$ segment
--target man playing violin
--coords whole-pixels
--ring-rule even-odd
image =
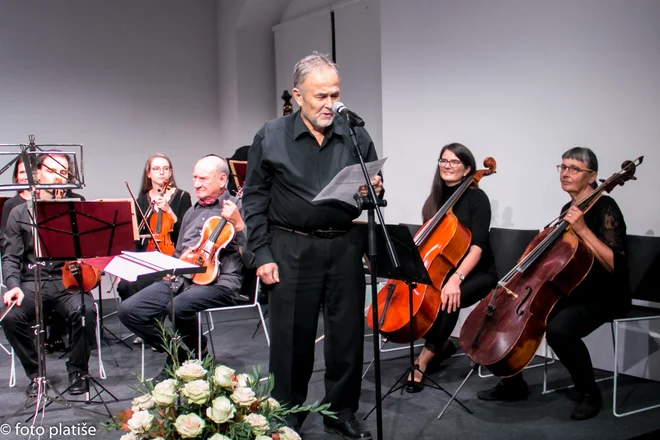
[[[2,322],[6,337],[21,362],[27,376],[31,380],[26,392],[29,397],[36,396],[38,388],[37,376],[38,372],[37,355],[35,349],[34,332],[30,327],[34,325],[35,315],[35,289],[34,266],[40,264],[41,291],[44,311],[50,308],[73,324],[73,344],[67,366],[69,385],[68,392],[74,395],[86,393],[89,385],[82,378],[91,353],[89,342],[95,340],[95,326],[87,324],[86,330],[82,330],[80,310],[80,295],[73,295],[67,292],[62,282],[62,261],[36,262],[31,219],[27,203],[14,208],[9,215],[4,233],[4,252],[2,256],[2,266],[5,284],[9,290],[3,295],[3,301],[6,306],[15,303]],[[69,158],[64,154],[44,154],[38,158],[38,181],[43,184],[63,183],[69,180]],[[87,323],[95,323],[96,317],[93,298],[89,295],[84,295]],[[50,200],[54,198],[54,191],[39,190],[39,200]],[[64,198],[80,198],[71,193],[65,193]],[[84,342],[82,331],[87,331],[87,347]]]
[[[193,170],[193,185],[198,202],[183,215],[174,257],[179,258],[183,252],[199,243],[201,231],[207,219],[214,216],[222,217],[233,225],[236,233],[234,239],[219,252],[220,272],[215,281],[207,285],[195,285],[186,277],[176,293],[174,300],[174,323],[186,347],[192,351],[197,349],[198,331],[197,312],[210,308],[235,304],[241,289],[244,266],[252,267],[253,254],[246,249],[245,225],[240,212],[240,201],[235,201],[226,189],[229,171],[226,162],[217,156],[210,155],[204,157],[197,162]],[[122,323],[146,343],[164,352],[162,337],[156,321],[161,320],[167,316],[171,319],[172,308],[169,281],[159,281],[141,290],[120,304],[119,317]],[[159,375],[154,378],[154,383],[168,378],[167,368],[172,366],[174,361],[168,356],[165,366]],[[206,352],[206,338],[202,336],[202,354]],[[187,356],[186,352],[182,347],[178,354],[179,358]]]
[[[626,224],[617,203],[610,196],[603,196],[584,214],[575,204],[584,199],[596,186],[598,164],[596,156],[590,149],[577,147],[564,152],[561,163],[558,167],[561,187],[572,200],[562,208],[563,220],[569,223],[572,230],[591,250],[595,257],[593,265],[587,276],[570,295],[562,298],[554,308],[547,321],[546,340],[569,372],[576,387],[567,396],[577,402],[570,416],[575,420],[583,420],[596,417],[602,405],[602,398],[594,377],[592,362],[587,348],[582,339],[607,322],[626,314],[631,304],[631,297],[628,282],[628,271],[626,251]],[[516,401],[528,397],[527,385],[521,373],[502,380],[495,388],[477,393],[481,400]]]

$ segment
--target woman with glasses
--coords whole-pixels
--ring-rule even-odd
[[[570,374],[575,386],[568,394],[569,399],[574,400],[576,404],[570,417],[575,420],[585,420],[596,416],[602,405],[602,398],[594,377],[592,362],[587,348],[582,339],[607,322],[626,314],[631,303],[626,252],[626,225],[622,214],[616,202],[608,196],[602,196],[585,214],[574,205],[584,199],[597,185],[598,160],[590,149],[577,147],[564,152],[561,164],[557,166],[561,187],[572,199],[562,208],[563,218],[575,233],[593,252],[595,260],[588,275],[569,296],[563,297],[554,308],[547,321],[546,340]],[[495,388],[477,393],[481,400],[513,401],[525,399],[528,395],[527,385],[521,373],[512,377],[503,379]]]
[[[151,214],[160,210],[170,215],[175,222],[171,238],[172,242],[176,243],[180,227],[180,221],[185,213],[192,205],[190,194],[186,191],[177,188],[171,161],[165,154],[157,153],[150,157],[145,164],[140,191],[137,200],[138,207],[148,220]],[[119,296],[124,300],[151,283],[130,283],[122,281],[118,287]],[[140,240],[136,245],[138,251],[145,251],[149,240],[145,238]],[[140,230],[141,237],[147,237],[149,233],[145,225]],[[141,217],[138,214],[138,223],[143,224]],[[164,188],[167,180],[168,187]]]
[[[461,224],[471,231],[472,237],[468,252],[445,283],[441,291],[441,308],[435,322],[425,335],[425,345],[416,362],[420,371],[429,374],[444,360],[456,352],[456,348],[449,338],[458,320],[459,312],[462,307],[468,307],[485,297],[495,285],[497,281],[495,266],[489,244],[489,229],[491,218],[491,211],[489,199],[483,191],[473,184],[453,206],[453,212]],[[458,143],[452,143],[442,148],[436,168],[431,190],[423,206],[422,215],[424,224],[431,219],[456,191],[464,180],[476,172],[476,164],[473,155],[467,147]],[[423,388],[422,373],[415,371],[414,381],[405,388],[409,392],[418,392]]]

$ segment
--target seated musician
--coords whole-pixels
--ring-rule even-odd
[[[38,367],[33,326],[35,319],[35,281],[34,266],[36,262],[32,230],[28,204],[24,203],[14,208],[9,215],[4,233],[4,252],[2,256],[2,265],[5,284],[9,290],[3,295],[3,301],[6,306],[15,300],[16,304],[7,314],[2,323],[6,337],[22,364],[26,374],[31,380],[26,393],[31,397],[36,395],[38,387],[37,381]],[[51,309],[73,324],[73,344],[67,367],[69,383],[69,393],[74,395],[86,393],[88,389],[87,381],[81,379],[86,370],[91,351],[89,344],[95,341],[95,325],[96,317],[93,298],[89,295],[85,295],[88,346],[85,346],[80,313],[80,296],[67,293],[62,282],[62,262],[47,261],[40,267],[41,289],[44,311]],[[70,160],[67,155],[45,154],[38,158],[38,182],[45,184],[60,183],[69,180]],[[49,200],[54,198],[53,191],[39,190],[39,200]],[[80,198],[73,193],[69,193],[63,197]]]
[[[179,257],[183,252],[199,243],[201,237],[200,233],[206,220],[213,216],[221,216],[234,226],[236,233],[234,238],[220,253],[220,272],[216,281],[208,285],[195,285],[187,278],[175,294],[174,303],[175,325],[186,347],[192,351],[197,349],[198,328],[196,312],[210,308],[234,304],[241,290],[243,266],[253,266],[253,254],[247,250],[245,225],[240,212],[240,203],[236,204],[226,190],[226,186],[229,172],[225,161],[214,155],[208,155],[199,160],[193,169],[193,184],[198,201],[183,217],[174,257]],[[171,315],[170,290],[168,281],[157,281],[121,303],[119,309],[119,316],[122,323],[146,343],[163,351],[163,343],[157,321]],[[168,357],[165,367],[153,382],[162,381],[168,377],[166,369],[174,361]],[[202,338],[202,353],[206,353],[206,338]],[[182,348],[178,355],[185,358],[187,354]]]
[[[575,420],[583,420],[596,417],[602,405],[601,394],[595,380],[590,355],[582,339],[606,322],[623,315],[629,310],[631,302],[628,284],[628,272],[625,252],[626,246],[626,225],[622,214],[614,199],[604,195],[584,215],[574,204],[588,195],[596,185],[598,166],[597,158],[590,149],[576,147],[565,152],[562,157],[562,164],[558,166],[561,187],[572,199],[561,210],[566,213],[563,218],[577,235],[592,251],[595,257],[593,265],[588,275],[569,296],[563,297],[552,310],[547,323],[546,340],[571,375],[575,388],[568,396],[577,403],[570,417]],[[483,400],[513,401],[525,399],[528,395],[528,389],[521,373],[503,380],[492,389],[479,392],[478,397]]]
[[[140,191],[137,200],[138,207],[148,220],[160,210],[172,217],[174,228],[170,235],[171,241],[176,244],[182,219],[187,210],[192,206],[191,197],[187,191],[177,188],[172,163],[166,155],[158,153],[148,158],[144,168]],[[116,289],[123,301],[153,282],[151,281],[143,281],[131,282],[121,281]],[[142,226],[140,230],[141,239],[136,244],[136,251],[146,251],[149,240],[147,228],[138,214],[138,221]],[[164,190],[164,182],[168,181],[168,188]],[[133,342],[140,343],[139,339]]]
[[[454,205],[453,212],[461,224],[471,231],[472,237],[468,252],[445,283],[441,291],[441,309],[435,322],[425,335],[425,345],[416,362],[421,372],[431,373],[442,361],[456,352],[456,348],[449,338],[458,320],[459,312],[462,307],[468,307],[485,297],[496,284],[497,280],[494,262],[489,243],[489,230],[491,218],[491,211],[489,199],[483,191],[473,184]],[[442,148],[435,173],[431,191],[423,206],[422,215],[424,223],[431,219],[453,194],[463,181],[476,171],[476,163],[473,155],[467,147],[458,143],[452,143]],[[423,388],[422,373],[415,371],[414,383],[409,383],[405,389],[409,392],[418,392]]]

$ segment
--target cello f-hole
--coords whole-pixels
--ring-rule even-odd
[[[522,309],[525,304],[531,295],[533,289],[529,286],[527,286],[526,289],[527,292],[524,298],[521,303],[520,303],[516,309],[516,313],[519,317],[523,315],[523,313]]]

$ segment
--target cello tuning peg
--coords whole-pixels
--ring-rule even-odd
[[[603,183],[607,180],[603,179],[599,179],[600,184],[601,183]]]

